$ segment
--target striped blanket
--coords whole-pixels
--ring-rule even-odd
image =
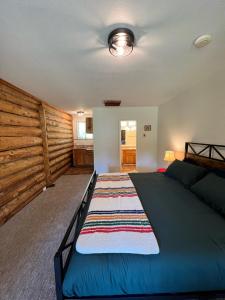
[[[121,253],[144,254],[159,254],[159,249],[158,244],[152,228],[144,211],[133,184],[128,174],[126,173],[105,173],[98,176],[92,199],[89,208],[87,216],[82,228],[76,244],[76,250],[80,253],[84,254],[103,253]]]

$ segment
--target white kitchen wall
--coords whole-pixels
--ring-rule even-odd
[[[106,108],[101,107],[93,109],[94,140],[94,162],[97,173],[104,172],[115,172],[120,170],[120,120],[137,120],[137,169],[140,171],[148,171],[155,170],[157,166],[157,138],[158,116],[158,107],[118,107]],[[150,125],[152,126],[152,130],[148,132],[144,132],[144,125]]]
[[[165,166],[165,162],[163,161],[163,157],[165,150],[184,151],[184,145],[186,141],[219,144],[225,144],[225,79],[219,75],[212,78],[212,77],[190,89],[190,90],[181,94],[174,99],[164,104],[159,106],[159,127],[158,150],[158,155],[159,167]]]

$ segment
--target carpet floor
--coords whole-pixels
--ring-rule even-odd
[[[74,213],[81,200],[82,195],[91,175],[81,175],[73,176],[67,175],[59,178],[56,182],[55,186],[42,193],[16,215],[0,228],[0,299],[7,300],[51,300],[56,299],[55,290],[53,260],[54,255],[62,239]]]
[[[94,170],[93,167],[70,167],[65,173],[64,175],[73,175],[88,174],[92,174]]]

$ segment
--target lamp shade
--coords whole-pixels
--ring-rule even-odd
[[[174,151],[165,151],[164,161],[166,161],[171,162],[175,160],[175,156]]]

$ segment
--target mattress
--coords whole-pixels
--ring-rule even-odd
[[[172,293],[225,290],[225,219],[195,196],[192,192],[185,188],[177,181],[159,173],[135,173],[130,175],[146,213],[153,227],[160,249],[159,255],[109,254],[80,254],[74,251],[63,282],[63,294],[68,297],[139,294]],[[84,213],[82,219],[86,218]]]

